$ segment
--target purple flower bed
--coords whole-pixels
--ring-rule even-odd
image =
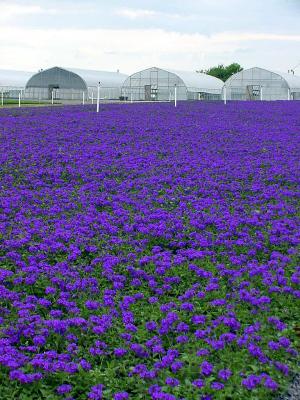
[[[299,254],[300,102],[246,103],[196,103],[180,103],[177,109],[170,104],[105,105],[98,116],[91,107],[44,108],[0,111],[0,174],[0,381],[1,399],[117,399],[216,400],[272,399],[285,389],[297,369],[299,342],[299,287],[300,279]]]

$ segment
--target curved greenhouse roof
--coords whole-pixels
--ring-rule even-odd
[[[250,72],[253,75],[260,73],[270,73],[276,75],[285,81],[287,85],[291,90],[296,89],[300,89],[300,77],[295,75],[278,71],[271,70],[258,67],[251,67],[253,68],[246,69],[239,72],[231,76],[225,83],[225,84],[229,84],[231,81],[239,79],[244,77],[245,74],[249,75]],[[257,79],[257,78],[253,76],[253,79]]]
[[[92,86],[97,86],[100,81],[102,87],[110,87],[112,88],[121,87],[124,81],[127,77],[127,75],[117,72],[101,71],[72,68],[53,67],[45,70],[43,70],[33,76],[27,83],[26,87],[32,87],[33,83],[35,86],[39,81],[39,84],[45,84],[49,81],[53,80],[53,83],[59,83],[61,88],[70,89],[68,88],[77,89],[79,85],[81,89],[85,89]],[[45,83],[43,83],[43,78],[41,77],[45,77]],[[81,84],[79,84],[79,80],[82,80]]]
[[[82,77],[85,81],[88,86],[97,86],[99,82],[101,82],[101,86],[106,87],[121,87],[128,76],[122,73],[118,72],[101,71],[72,68],[67,69],[76,73]]]
[[[45,70],[42,70],[30,77],[30,78],[26,84],[26,93],[30,96],[41,99],[50,99],[53,97],[61,99],[70,99],[75,100],[82,99],[82,96],[90,96],[94,97],[94,87],[98,86],[99,81],[101,84],[101,99],[119,99],[122,85],[127,76],[117,72],[98,71],[70,68],[64,68],[56,66]]]
[[[243,70],[231,76],[225,83],[227,89],[228,99],[235,100],[283,100],[296,99],[300,98],[300,77],[289,74],[257,67]]]
[[[281,76],[287,83],[290,89],[293,90],[298,89],[296,90],[300,91],[300,76],[297,76],[292,74],[273,71],[272,72],[277,74]]]
[[[77,74],[69,70],[63,68],[57,67],[53,67],[45,70],[42,70],[31,77],[26,84],[26,88],[41,88],[56,87],[60,89],[68,89],[83,90],[87,90],[87,86],[85,81]]]
[[[16,87],[21,88],[25,87],[26,83],[33,73],[32,72],[22,71],[10,70],[2,69],[4,70],[0,70],[0,87]]]
[[[220,94],[225,83],[223,81],[213,76],[202,73],[186,71],[168,70],[174,73],[182,79],[185,84],[188,88],[205,89],[206,92],[212,91],[212,93],[216,93],[218,90]]]
[[[217,100],[221,95],[224,83],[220,80],[214,77],[201,73],[182,71],[169,70],[156,67],[152,67],[137,72],[129,76],[125,81],[122,88],[122,93],[125,98],[129,97],[134,100],[144,101],[142,100],[151,101],[157,100],[160,101],[169,101],[175,97],[175,84],[177,88],[177,100],[189,100],[212,99]]]

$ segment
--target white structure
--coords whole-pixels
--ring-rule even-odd
[[[81,100],[85,95],[85,98],[92,98],[96,97],[97,89],[99,82],[101,83],[101,99],[119,99],[121,92],[121,87],[127,76],[118,72],[95,71],[69,68],[54,67],[49,69],[43,70],[31,76],[26,85],[26,89],[25,94],[27,98],[42,99],[51,99],[54,95],[54,99],[77,100]]]
[[[132,99],[136,101],[169,101],[174,99],[175,86],[176,84],[177,100],[200,100],[205,99],[216,100],[220,100],[224,83],[220,79],[201,73],[183,71],[167,70],[161,69],[156,67],[152,67],[135,73],[128,77],[125,81],[122,88],[122,96],[126,99]]]
[[[118,72],[100,71],[80,69],[72,68],[67,68],[71,71],[79,75],[85,81],[88,88],[90,98],[96,98],[97,94],[97,90],[99,82],[101,86],[100,91],[100,99],[118,99],[121,95],[121,89],[124,82],[128,75]]]
[[[247,69],[237,73],[232,76],[225,82],[227,93],[227,99],[232,100],[295,100],[300,99],[300,77],[291,74],[267,70],[262,68],[255,67],[253,68]]]
[[[20,71],[10,70],[0,70],[0,92],[1,96],[18,99],[20,91],[23,95],[24,88],[28,79],[29,79],[33,72]]]

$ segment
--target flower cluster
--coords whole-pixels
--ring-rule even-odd
[[[188,400],[201,399],[244,399],[273,398],[296,370],[300,282],[299,252],[300,108],[299,102],[247,103],[186,103],[174,109],[171,104],[104,105],[98,115],[91,107],[74,107],[0,110],[0,365],[4,400],[11,399],[11,392],[21,398],[31,398],[115,400],[146,399]]]

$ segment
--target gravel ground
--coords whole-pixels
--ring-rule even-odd
[[[280,396],[276,399],[274,400],[300,400],[300,375],[297,375],[291,384],[286,393]]]

